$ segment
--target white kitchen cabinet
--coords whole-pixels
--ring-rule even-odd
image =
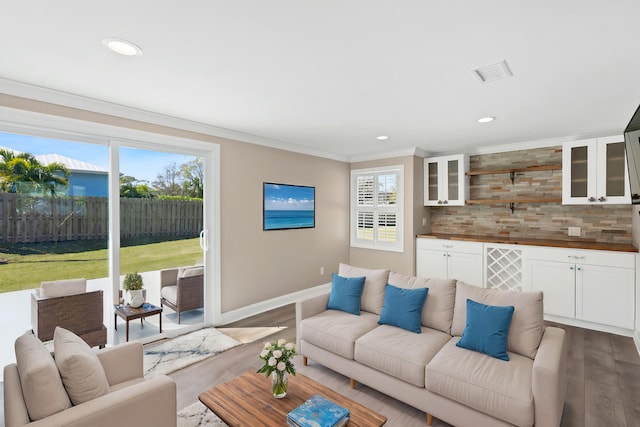
[[[452,205],[457,206],[464,205],[469,195],[468,177],[466,173],[469,169],[469,159],[467,155],[453,155],[440,157],[428,158],[424,159],[424,206],[443,206]]]
[[[527,275],[531,290],[544,292],[544,309],[547,314],[633,330],[635,315],[635,255],[631,253],[604,251],[532,247],[527,249]]]
[[[635,275],[633,269],[625,268],[584,265],[578,265],[576,272],[576,318],[582,320],[630,329],[634,327],[634,301],[635,297],[634,286]]]
[[[441,239],[423,238],[418,238],[416,245],[416,275],[420,277],[433,278],[453,278],[474,285],[483,286],[483,244],[479,242],[467,242]]]
[[[573,264],[542,260],[531,260],[529,263],[530,282],[532,291],[542,291],[544,296],[544,309],[545,313],[564,317],[575,318],[575,268]]]
[[[614,137],[598,138],[563,143],[563,177],[562,204],[631,204],[630,191],[623,135]]]

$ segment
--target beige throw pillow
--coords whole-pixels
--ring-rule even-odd
[[[366,277],[361,300],[361,309],[370,313],[381,314],[384,302],[384,296],[389,274],[389,270],[375,270],[356,267],[340,263],[338,275],[349,278],[358,277]]]
[[[425,303],[422,312],[422,325],[450,334],[454,310],[454,304],[456,288],[456,279],[445,279],[423,278],[390,272],[388,283],[396,287],[412,289],[425,287],[429,289]]]
[[[56,327],[54,334],[54,345],[55,361],[65,388],[73,404],[78,405],[107,394],[111,391],[102,365],[97,356],[85,341],[73,333],[60,327]]]
[[[486,305],[503,306],[514,306],[514,311],[508,335],[507,350],[534,359],[544,332],[543,303],[543,292],[525,292],[501,290],[481,288],[458,281],[456,291],[454,314],[451,335],[456,336],[461,336],[466,325],[467,298]]]
[[[16,362],[21,384],[24,399],[30,419],[34,421],[44,418],[71,407],[71,403],[63,385],[58,369],[52,356],[45,346],[31,331],[15,339],[15,346]]]

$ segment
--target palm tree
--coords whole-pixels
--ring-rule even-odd
[[[33,183],[36,189],[40,189],[43,193],[47,192],[54,196],[56,187],[61,185],[64,186],[68,185],[69,170],[63,164],[55,162],[45,166],[38,161],[35,156],[29,153],[16,153],[10,150],[4,149],[0,149],[0,190],[7,192],[17,192],[17,187],[19,183],[28,182]]]

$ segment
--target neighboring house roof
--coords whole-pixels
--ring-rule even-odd
[[[45,165],[53,163],[61,163],[71,171],[74,172],[102,173],[107,174],[108,170],[102,167],[82,161],[57,154],[43,154],[35,156],[38,161]]]
[[[57,154],[41,154],[34,157],[41,163],[45,165],[53,163],[61,163],[71,171],[74,172],[79,172],[103,174],[108,174],[108,170],[102,167],[89,163]],[[12,152],[17,155],[20,151],[6,147],[0,146],[0,150],[6,150]]]

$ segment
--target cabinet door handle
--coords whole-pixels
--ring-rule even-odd
[[[598,198],[598,201],[601,202],[605,202],[606,200],[607,199],[603,196],[602,196]]]
[[[569,255],[568,258],[572,259],[576,259],[578,260],[587,258],[585,256],[581,256]]]
[[[589,203],[590,202],[594,202],[596,201],[595,197],[592,196],[588,198]]]
[[[448,200],[444,200],[443,203],[444,204],[448,204]]]
[[[582,271],[582,268],[581,267],[577,267],[577,271]]]
[[[441,246],[444,248],[452,248],[453,246],[454,245],[445,244]]]
[[[444,203],[440,200],[439,199],[437,203],[440,204]]]
[[[571,265],[570,270],[574,270],[574,267],[572,266]]]

